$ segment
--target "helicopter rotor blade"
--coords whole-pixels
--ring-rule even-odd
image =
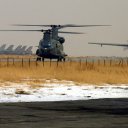
[[[4,31],[8,32],[9,31],[23,31],[26,32],[24,31],[28,32],[26,31],[37,32],[45,32],[47,30],[0,30],[1,31],[5,32]]]
[[[77,32],[70,32],[58,31],[58,33],[62,33],[69,34],[83,34],[85,33]]]
[[[19,31],[23,32],[21,31],[26,32],[42,32],[51,31],[49,30],[0,30],[0,31],[7,32],[13,31],[14,32],[16,31],[21,32]],[[58,33],[62,33],[71,34],[83,34],[85,33],[77,32],[70,32],[58,31]]]
[[[14,24],[11,26],[33,26],[46,27],[52,27],[54,25],[36,25],[24,24]],[[57,26],[57,25],[56,24],[56,26]]]
[[[61,29],[61,28],[70,27],[90,27],[103,26],[112,26],[110,25],[77,25],[73,24],[59,25],[36,25],[22,24],[13,24],[13,26],[34,26],[47,27],[57,27]]]
[[[90,27],[103,26],[112,26],[110,25],[80,25],[70,24],[66,24],[68,25],[63,25],[61,26],[62,28],[67,27]]]

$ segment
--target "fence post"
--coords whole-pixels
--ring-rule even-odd
[[[50,60],[50,68],[51,66],[51,58]]]
[[[112,64],[112,60],[110,60],[110,67]]]
[[[37,59],[36,61],[36,68],[38,66]]]
[[[98,58],[98,66],[100,66],[100,60]]]
[[[86,58],[86,65],[87,67],[87,63],[88,63]]]
[[[94,60],[93,58],[92,62],[93,68],[94,66]]]
[[[63,67],[65,64],[65,59],[63,59]]]
[[[70,67],[72,64],[72,60],[70,58]]]
[[[124,62],[122,58],[122,62],[121,66],[123,66]]]
[[[13,67],[15,65],[14,62],[14,57],[13,60]]]
[[[29,57],[29,59],[29,66],[30,68],[30,64],[31,62]]]
[[[80,62],[80,66],[81,68],[81,63],[82,65],[81,60],[80,58],[79,64]]]
[[[106,61],[104,59],[104,67],[106,65]]]
[[[44,66],[44,59],[43,61],[43,68]]]
[[[9,58],[7,58],[7,68],[9,65]]]
[[[119,60],[119,67],[121,64],[121,60]]]
[[[23,57],[22,59],[22,68],[23,66]]]
[[[57,60],[57,68],[58,66],[59,60],[58,62]]]

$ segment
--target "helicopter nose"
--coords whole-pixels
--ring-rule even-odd
[[[43,48],[42,51],[45,55],[46,54],[50,52],[50,48]]]

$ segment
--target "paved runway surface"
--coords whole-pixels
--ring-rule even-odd
[[[128,128],[128,98],[124,99],[100,99],[96,100],[80,101],[49,102],[21,103],[1,103],[0,106],[0,128]]]

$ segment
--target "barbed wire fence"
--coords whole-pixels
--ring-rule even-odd
[[[39,67],[41,64],[44,68],[46,66],[44,65],[49,65],[49,67],[52,67],[52,65],[56,65],[56,67],[59,67],[60,64],[63,64],[63,66],[66,66],[65,63],[69,63],[69,66],[71,66],[74,64],[72,63],[77,63],[80,67],[84,65],[85,66],[90,66],[88,65],[95,66],[111,66],[109,67],[116,66],[128,66],[128,58],[110,59],[112,58],[108,59],[109,58],[105,59],[104,58],[100,59],[86,58],[82,59],[84,58],[80,59],[82,58],[75,59],[69,58],[65,60],[67,61],[63,62],[64,61],[60,62],[59,62],[55,60],[49,60],[41,61],[37,61],[36,58],[18,58],[9,57],[5,58],[0,58],[0,67],[9,67],[13,66],[13,67],[17,66],[22,67],[27,67],[25,66],[29,67],[34,66]]]

